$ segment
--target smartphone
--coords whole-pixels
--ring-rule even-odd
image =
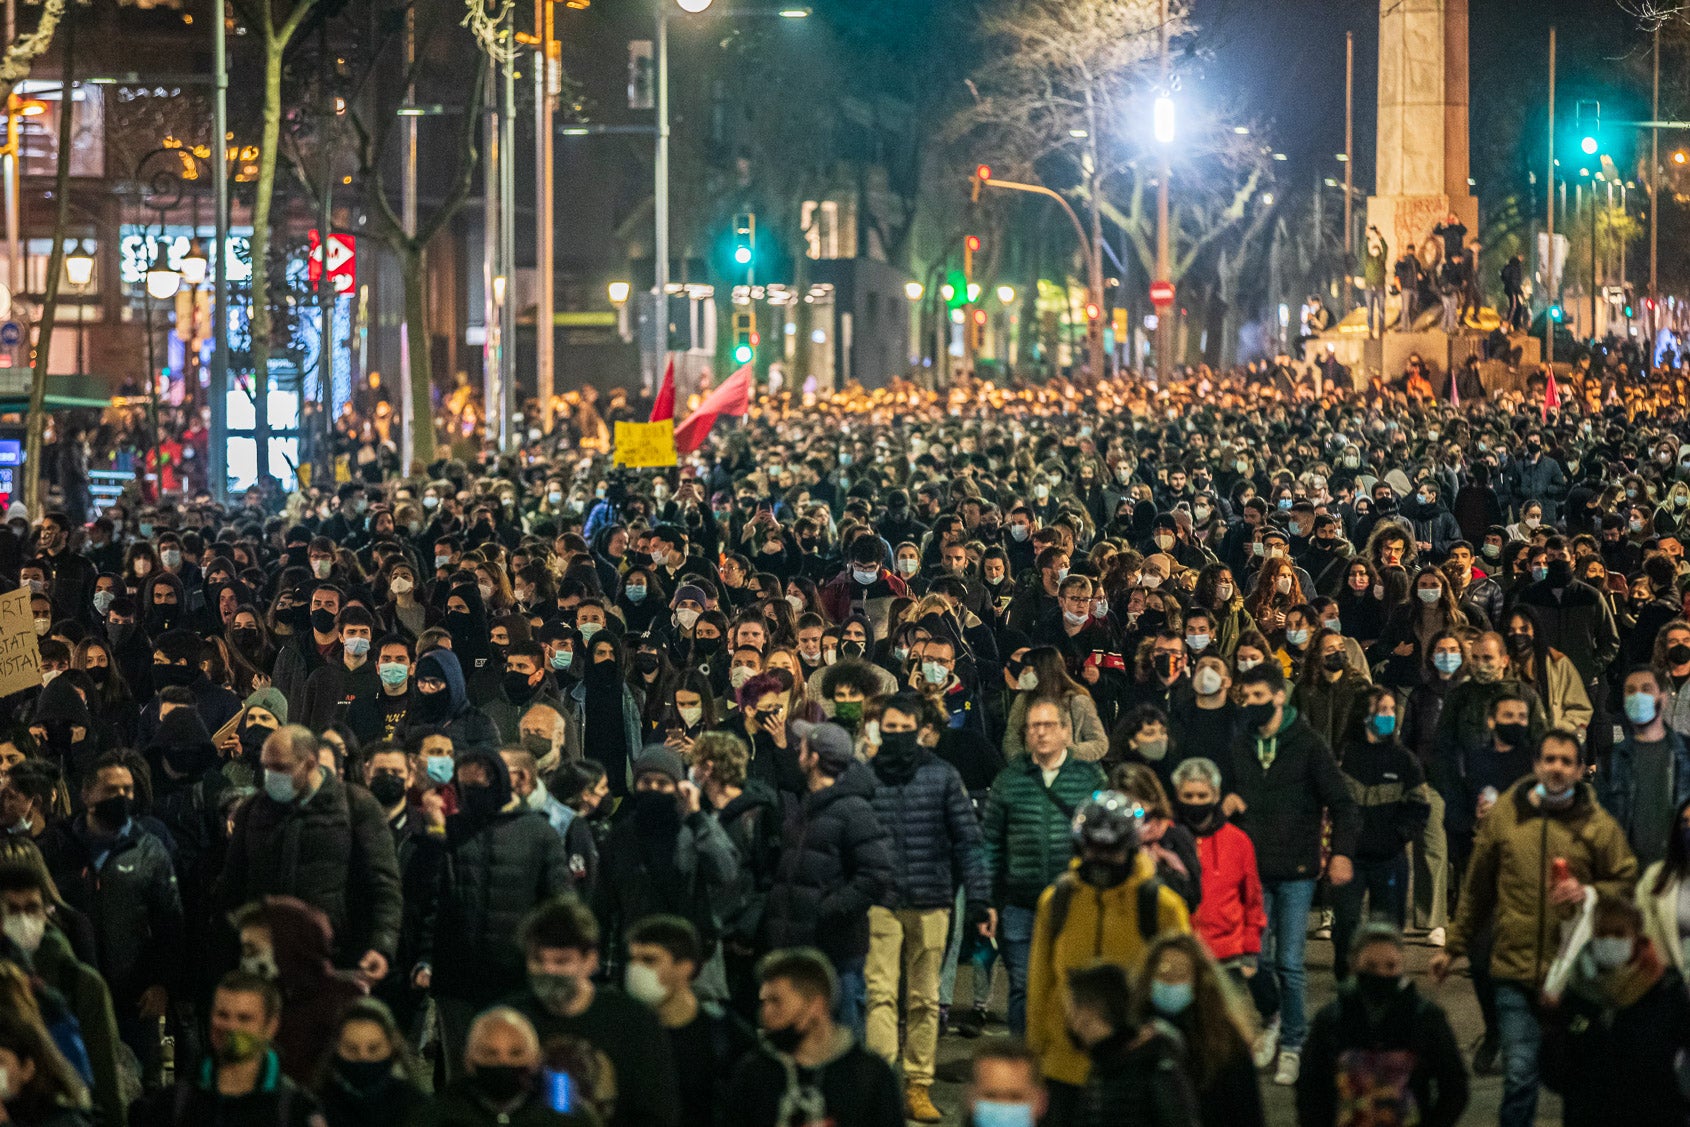
[[[556,1113],[569,1114],[573,1113],[573,1079],[567,1072],[545,1069],[543,1073],[544,1084],[548,1106]]]
[[[669,740],[678,740],[684,737],[685,733],[685,729],[681,727],[672,727],[666,728],[666,738]]]

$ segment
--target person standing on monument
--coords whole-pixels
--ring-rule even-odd
[[[1362,265],[1369,337],[1383,337],[1386,320],[1385,306],[1388,253],[1386,243],[1378,227],[1370,226],[1367,234]]]
[[[1421,264],[1414,244],[1408,244],[1404,252],[1395,262],[1393,272],[1400,292],[1401,308],[1398,324],[1399,331],[1404,332],[1412,331],[1414,319],[1418,310],[1418,297],[1422,276]]]
[[[1525,327],[1527,306],[1525,302],[1524,285],[1524,256],[1517,253],[1501,268],[1500,277],[1505,296],[1509,302],[1506,323],[1512,331],[1519,331]]]

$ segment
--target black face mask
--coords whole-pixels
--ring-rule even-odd
[[[1564,560],[1553,560],[1547,562],[1547,579],[1552,585],[1563,586],[1572,580],[1572,571],[1571,564]]]
[[[1166,653],[1154,655],[1152,662],[1154,670],[1158,676],[1166,679],[1172,675],[1174,662],[1174,655]]]
[[[448,613],[445,617],[445,622],[448,632],[457,635],[467,635],[473,626],[474,616],[466,611],[455,611]]]
[[[460,784],[458,791],[460,800],[465,812],[471,819],[479,821],[485,820],[498,813],[502,805],[494,788],[486,785],[468,786]]]
[[[766,1043],[779,1054],[788,1055],[794,1053],[804,1040],[805,1033],[795,1026],[788,1026],[780,1028],[764,1030],[763,1037]]]
[[[1665,655],[1668,661],[1674,665],[1690,664],[1690,645],[1679,643],[1668,648]]]
[[[914,731],[892,733],[883,731],[880,736],[881,741],[874,759],[875,765],[895,770],[905,768],[914,761],[919,752],[918,733]]]
[[[707,657],[712,656],[719,652],[721,647],[721,638],[711,638],[695,637],[692,644],[694,653],[700,656]]]
[[[635,825],[642,836],[663,837],[674,837],[679,831],[681,823],[680,809],[674,796],[655,791],[636,791],[625,800],[630,804]]]
[[[503,687],[507,697],[512,703],[525,704],[538,692],[539,685],[529,684],[529,675],[515,670],[507,670],[503,676]]]
[[[258,629],[253,627],[234,629],[231,635],[238,649],[244,652],[252,652],[257,650],[261,641],[261,635]]]
[[[1381,1008],[1389,1004],[1401,990],[1401,979],[1396,976],[1379,975],[1357,971],[1354,976],[1358,995],[1367,1006]]]
[[[1188,803],[1176,801],[1175,805],[1181,822],[1196,832],[1210,827],[1218,811],[1218,803]]]
[[[97,687],[104,687],[110,677],[110,668],[106,666],[89,666],[86,671],[88,675]]]
[[[1504,743],[1513,748],[1519,748],[1525,746],[1529,737],[1528,725],[1521,723],[1497,724],[1495,729],[1497,737]]]
[[[248,724],[240,734],[243,757],[255,761],[259,758],[263,744],[276,729],[266,726]]]
[[[642,652],[636,654],[634,658],[634,665],[636,670],[643,675],[650,675],[656,673],[661,666],[661,660],[659,654]]]
[[[1512,632],[1507,637],[1508,651],[1517,656],[1529,655],[1533,651],[1534,643],[1532,635],[1520,632]]]
[[[160,663],[155,663],[152,668],[153,681],[157,687],[185,687],[193,683],[198,677],[200,672],[195,666]]]
[[[334,1068],[347,1087],[357,1092],[369,1092],[383,1086],[392,1074],[392,1058],[372,1061],[353,1061],[337,1055],[334,1060]]]
[[[424,723],[437,723],[446,719],[449,713],[451,693],[447,688],[433,693],[418,692],[413,706],[417,719]]]
[[[1078,870],[1079,878],[1088,885],[1100,889],[1109,889],[1119,886],[1131,876],[1134,866],[1132,860],[1121,862],[1086,859],[1081,861]]]
[[[387,771],[374,776],[371,780],[368,788],[371,794],[384,809],[393,807],[405,797],[407,790],[406,781],[401,777]]]
[[[114,795],[93,804],[90,809],[93,814],[104,827],[120,828],[129,821],[133,806],[133,800],[127,795]]]
[[[1331,672],[1340,672],[1348,668],[1348,658],[1345,653],[1340,652],[1326,655],[1322,660],[1323,668]]]
[[[843,658],[863,658],[865,651],[864,643],[853,641],[845,641],[840,644],[840,653]]]
[[[493,1066],[477,1065],[472,1077],[474,1084],[491,1100],[499,1104],[509,1103],[533,1085],[533,1072],[528,1068],[516,1066]]]
[[[113,646],[120,647],[135,633],[136,624],[132,622],[117,623],[113,622],[107,624],[107,630]]]
[[[151,633],[156,634],[161,633],[173,627],[177,619],[178,608],[174,605],[156,604],[148,610],[146,618],[148,628]]]
[[[1240,707],[1241,718],[1248,732],[1259,733],[1261,727],[1271,720],[1275,711],[1275,705],[1270,702],[1252,704],[1245,704]]]
[[[327,634],[332,632],[335,627],[336,617],[335,613],[323,608],[310,611],[309,617],[311,628],[318,633]]]

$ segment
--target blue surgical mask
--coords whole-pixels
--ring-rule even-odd
[[[1033,1127],[1035,1121],[1032,1105],[995,1101],[978,1100],[973,1104],[972,1127]]]
[[[1547,578],[1548,570],[1546,566],[1542,565],[1538,565],[1531,568],[1531,575],[1534,581],[1542,581]]]
[[[625,593],[629,601],[635,604],[643,602],[647,594],[647,586],[642,583],[640,584],[633,584],[625,586]]]
[[[573,652],[566,650],[558,650],[553,653],[551,660],[552,667],[557,670],[565,670],[569,669],[572,662]]]
[[[943,665],[935,661],[923,661],[922,666],[922,673],[926,682],[931,685],[943,684],[949,678],[949,670]]]
[[[1627,718],[1633,725],[1646,725],[1652,723],[1657,716],[1658,705],[1654,695],[1639,692],[1626,694],[1624,698],[1624,710]]]
[[[389,687],[397,687],[404,684],[408,677],[408,669],[404,663],[389,662],[378,665],[378,674],[382,682]]]
[[[297,796],[297,786],[292,775],[286,772],[270,770],[265,770],[264,775],[264,788],[267,796],[277,803],[287,804],[293,802]]]
[[[1395,715],[1387,714],[1376,714],[1369,717],[1369,725],[1374,734],[1381,738],[1387,738],[1396,731],[1397,719]]]
[[[426,772],[430,781],[438,785],[445,785],[451,782],[453,778],[455,763],[451,756],[434,755],[426,757]]]
[[[865,586],[872,585],[879,577],[879,572],[878,568],[869,570],[854,568],[852,570],[853,577],[857,583]]]
[[[1432,663],[1435,669],[1442,673],[1452,675],[1460,670],[1463,664],[1463,656],[1459,653],[1443,652],[1432,655]]]
[[[1310,636],[1310,632],[1306,629],[1298,629],[1286,631],[1286,643],[1296,646],[1302,646],[1308,643]]]
[[[1190,982],[1180,983],[1168,983],[1154,978],[1151,983],[1150,1000],[1153,1008],[1160,1014],[1166,1017],[1176,1017],[1190,1007],[1194,999],[1194,984]]]
[[[348,657],[362,657],[368,653],[371,645],[370,639],[359,637],[350,637],[343,640],[344,651]]]

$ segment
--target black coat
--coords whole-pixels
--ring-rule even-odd
[[[1669,965],[1660,980],[1632,1005],[1614,1011],[1575,990],[1564,995],[1560,1007],[1546,1021],[1547,1066],[1552,1066],[1563,1098],[1563,1122],[1569,1127],[1595,1127],[1607,1124],[1685,1124],[1690,1118],[1675,1077],[1674,1056],[1690,1046],[1690,1005],[1683,980]]]
[[[392,835],[381,807],[366,790],[347,786],[326,772],[317,790],[306,801],[280,804],[261,793],[239,809],[215,900],[226,912],[266,895],[292,895],[322,910],[328,917],[336,940],[336,964],[347,965],[372,949],[391,957],[395,950],[402,914],[402,894]]]
[[[991,884],[983,862],[980,827],[970,796],[955,768],[929,751],[921,751],[908,774],[885,772],[878,760],[870,762],[878,780],[870,802],[881,824],[890,831],[894,880],[887,907],[929,910],[953,906],[958,883],[963,884],[968,904],[986,907],[991,901]]]
[[[1419,1108],[1421,1127],[1450,1127],[1459,1121],[1470,1095],[1465,1065],[1447,1017],[1437,1005],[1421,997],[1412,983],[1405,983],[1380,1015],[1370,1016],[1351,982],[1339,987],[1338,998],[1316,1013],[1304,1048],[1296,1096],[1299,1127],[1333,1127],[1340,1108],[1340,1069],[1354,1070],[1347,1083],[1374,1090],[1382,1089],[1395,1068],[1407,1063],[1406,1087]],[[1642,1121],[1615,1119],[1616,1123]]]
[[[891,838],[870,804],[875,778],[865,765],[856,764],[833,785],[805,795],[795,807],[785,829],[779,869],[766,900],[764,924],[765,946],[771,948],[809,945],[818,947],[836,960],[865,956],[868,949],[867,908],[885,903],[893,884]]]
[[[1231,746],[1232,769],[1224,774],[1230,789],[1245,801],[1247,808],[1234,820],[1251,838],[1257,853],[1258,869],[1263,881],[1312,879],[1319,876],[1323,814],[1330,811],[1332,822],[1332,854],[1353,857],[1359,825],[1358,810],[1331,751],[1299,716],[1277,734],[1276,754],[1267,770],[1261,767],[1255,731],[1243,731]]]
[[[1116,1127],[1129,1123],[1146,1127],[1196,1127],[1200,1118],[1197,1098],[1183,1064],[1183,1045],[1176,1031],[1158,1022],[1151,1036],[1141,1044],[1133,1045],[1138,1032],[1119,1034],[1093,1048],[1090,1076],[1073,1120],[1075,1127]]]
[[[785,1062],[762,1045],[748,1053],[735,1068],[725,1105],[736,1113],[733,1121],[740,1127],[786,1127],[791,1120],[782,1117],[779,1110],[800,1093],[821,1102],[812,1121],[839,1127],[901,1127],[905,1119],[899,1080],[887,1064],[855,1042],[847,1030],[836,1030],[836,1053],[816,1068],[797,1067],[789,1071]]]

